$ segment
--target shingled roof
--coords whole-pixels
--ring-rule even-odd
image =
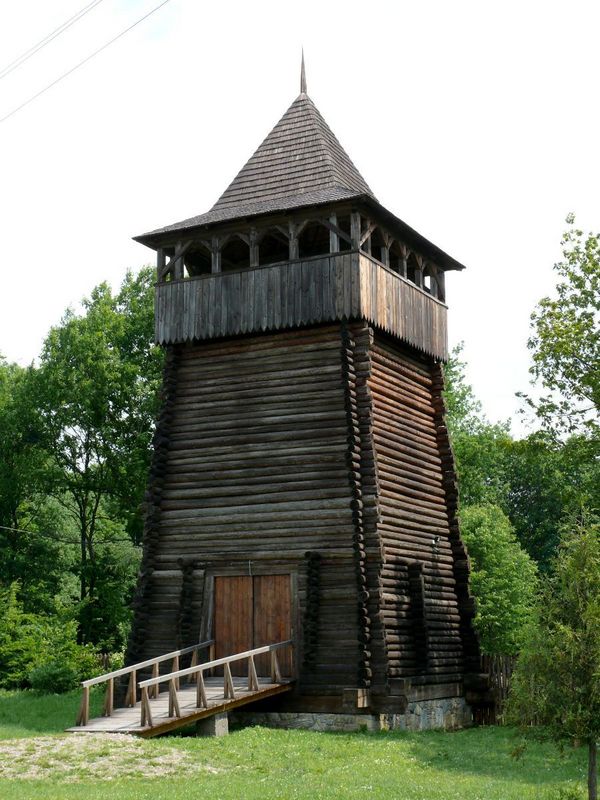
[[[303,91],[293,103],[214,205],[208,212],[156,230],[135,238],[143,243],[146,238],[160,234],[184,230],[198,226],[266,213],[289,210],[307,206],[365,196],[375,199],[372,192],[308,95]]]

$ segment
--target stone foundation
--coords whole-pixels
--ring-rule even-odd
[[[229,713],[231,724],[244,726],[261,725],[266,727],[320,731],[352,732],[363,729],[368,731],[395,730],[420,731],[437,729],[452,730],[470,726],[472,722],[472,710],[463,697],[453,697],[409,703],[405,714],[345,714],[274,712],[264,713],[238,711]]]

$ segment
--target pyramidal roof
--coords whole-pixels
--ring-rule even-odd
[[[218,200],[210,211],[241,207],[250,202],[271,202],[276,203],[316,192],[325,191],[329,194],[348,196],[367,194],[372,196],[372,192],[308,95],[303,92],[294,102]]]
[[[375,199],[371,190],[306,92],[302,91],[214,205],[207,213],[187,219],[136,238],[143,241],[147,236],[187,229],[197,226],[265,213],[284,211],[311,205],[347,199],[366,195]]]

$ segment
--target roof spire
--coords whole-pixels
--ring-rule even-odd
[[[306,75],[305,71],[304,52],[302,47],[301,71],[300,90],[300,94],[306,94],[307,92]]]

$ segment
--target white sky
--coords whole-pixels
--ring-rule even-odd
[[[154,259],[151,251],[131,241],[131,236],[207,210],[298,94],[300,47],[305,47],[309,93],[382,204],[469,267],[448,279],[451,345],[464,339],[470,379],[490,419],[505,419],[519,408],[514,392],[528,388],[528,318],[537,300],[552,290],[564,218],[572,210],[583,229],[600,230],[598,63],[599,2],[520,1],[312,2],[300,3],[174,0],[103,53],[0,126],[0,226],[2,257],[0,292],[0,353],[24,365],[36,357],[48,328],[103,279],[117,287],[128,267],[135,269]],[[106,0],[22,67],[0,80],[0,118],[156,5],[159,0]],[[84,0],[0,0],[0,69],[84,6]]]

